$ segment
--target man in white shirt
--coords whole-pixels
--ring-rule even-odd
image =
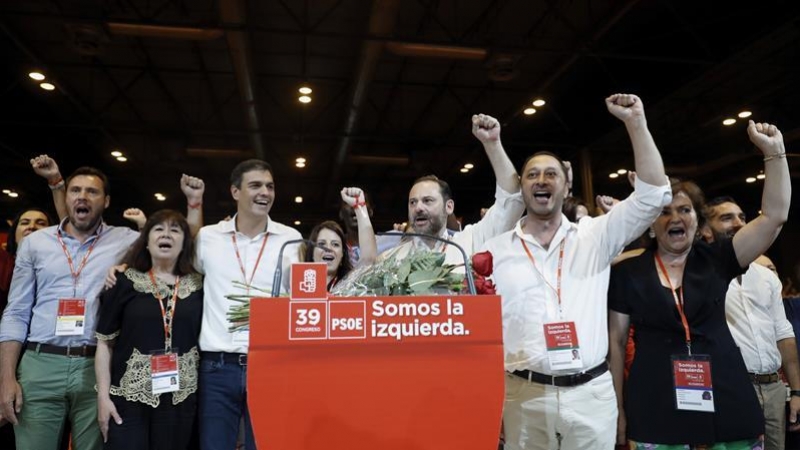
[[[790,413],[790,430],[797,430],[800,426],[797,421],[797,415],[800,408],[800,368],[795,337],[791,324],[786,318],[781,295],[782,285],[777,276],[767,268],[753,262],[743,276],[731,281],[726,296],[725,308],[728,325],[735,341],[741,352],[765,417],[765,450],[784,450],[785,426],[786,389],[777,372],[782,366],[791,388]],[[733,198],[719,197],[707,203],[705,213],[707,221],[702,233],[707,242],[732,238],[746,223],[746,216]]]
[[[485,247],[494,256],[493,278],[503,302],[503,325],[506,378],[506,399],[503,417],[506,449],[612,449],[616,439],[617,407],[611,375],[608,371],[607,294],[611,260],[630,242],[641,235],[671,200],[671,193],[659,152],[648,130],[641,100],[633,95],[616,94],[606,99],[607,109],[624,122],[632,143],[637,174],[634,193],[603,216],[583,219],[579,224],[569,222],[562,212],[562,204],[568,193],[567,169],[557,156],[544,152],[535,154],[526,161],[521,172],[521,189],[527,212],[513,230],[488,241]]]
[[[496,178],[495,201],[493,205],[478,223],[466,226],[462,231],[449,233],[446,227],[448,215],[453,212],[455,204],[448,183],[432,174],[416,179],[409,193],[408,208],[409,224],[412,232],[437,237],[457,244],[463,248],[468,258],[480,248],[485,241],[511,229],[524,210],[524,206],[519,190],[519,178],[501,143],[500,136],[500,123],[491,116],[481,114],[472,116],[472,133],[481,142],[488,157]],[[415,247],[425,248],[446,253],[445,262],[451,264],[460,264],[464,262],[462,255],[455,246],[431,239],[414,238],[405,240],[396,247],[382,253],[380,257],[384,258],[393,255],[404,256]]]
[[[247,160],[236,166],[231,175],[231,194],[237,205],[237,213],[232,220],[204,227],[199,232],[196,242],[196,269],[204,275],[204,305],[202,326],[200,336],[201,358],[199,386],[199,418],[200,444],[202,450],[229,450],[236,447],[240,420],[244,418],[245,450],[255,450],[255,445],[247,403],[246,378],[249,327],[231,332],[232,323],[227,318],[230,307],[239,304],[225,297],[230,295],[245,296],[267,296],[272,289],[272,280],[278,261],[280,247],[287,241],[302,238],[297,230],[271,220],[268,215],[275,199],[275,186],[270,165],[262,160]],[[283,253],[283,269],[288,271],[292,263],[298,261],[298,248],[290,244]],[[289,277],[284,275],[282,284],[285,292]]]

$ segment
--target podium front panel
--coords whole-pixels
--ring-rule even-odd
[[[259,450],[444,450],[492,450],[497,448],[504,394],[502,333],[499,296],[417,296],[407,297],[334,298],[320,301],[291,301],[287,298],[252,299],[251,308],[251,331],[248,364],[248,404]]]

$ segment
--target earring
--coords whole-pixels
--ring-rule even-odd
[[[655,232],[653,228],[650,228],[648,232],[648,236],[652,239],[654,239],[656,235],[655,236]]]

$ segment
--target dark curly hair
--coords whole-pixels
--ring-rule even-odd
[[[191,236],[188,224],[185,218],[180,212],[168,209],[158,211],[149,217],[138,238],[131,246],[123,261],[129,267],[141,272],[148,272],[152,267],[152,258],[147,248],[150,231],[157,225],[165,222],[171,225],[176,224],[180,227],[184,235],[183,245],[174,269],[174,274],[181,276],[191,274],[196,272],[192,264],[194,253],[194,242]]]

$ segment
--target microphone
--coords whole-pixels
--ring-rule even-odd
[[[464,249],[456,243],[438,236],[418,233],[410,233],[404,232],[400,233],[394,232],[380,232],[374,234],[377,236],[401,236],[401,241],[406,237],[418,237],[442,242],[449,246],[452,246],[458,249],[464,262],[465,270],[465,275],[469,292],[472,295],[477,295],[472,272],[469,264],[467,255]]]
[[[278,256],[278,260],[274,274],[271,295],[273,297],[278,297],[280,293],[280,286],[282,278],[282,272],[283,254],[285,249],[288,245],[301,244],[305,244],[311,247],[318,247],[324,250],[328,250],[328,247],[321,246],[310,240],[306,239],[295,239],[284,242],[280,248]]]

